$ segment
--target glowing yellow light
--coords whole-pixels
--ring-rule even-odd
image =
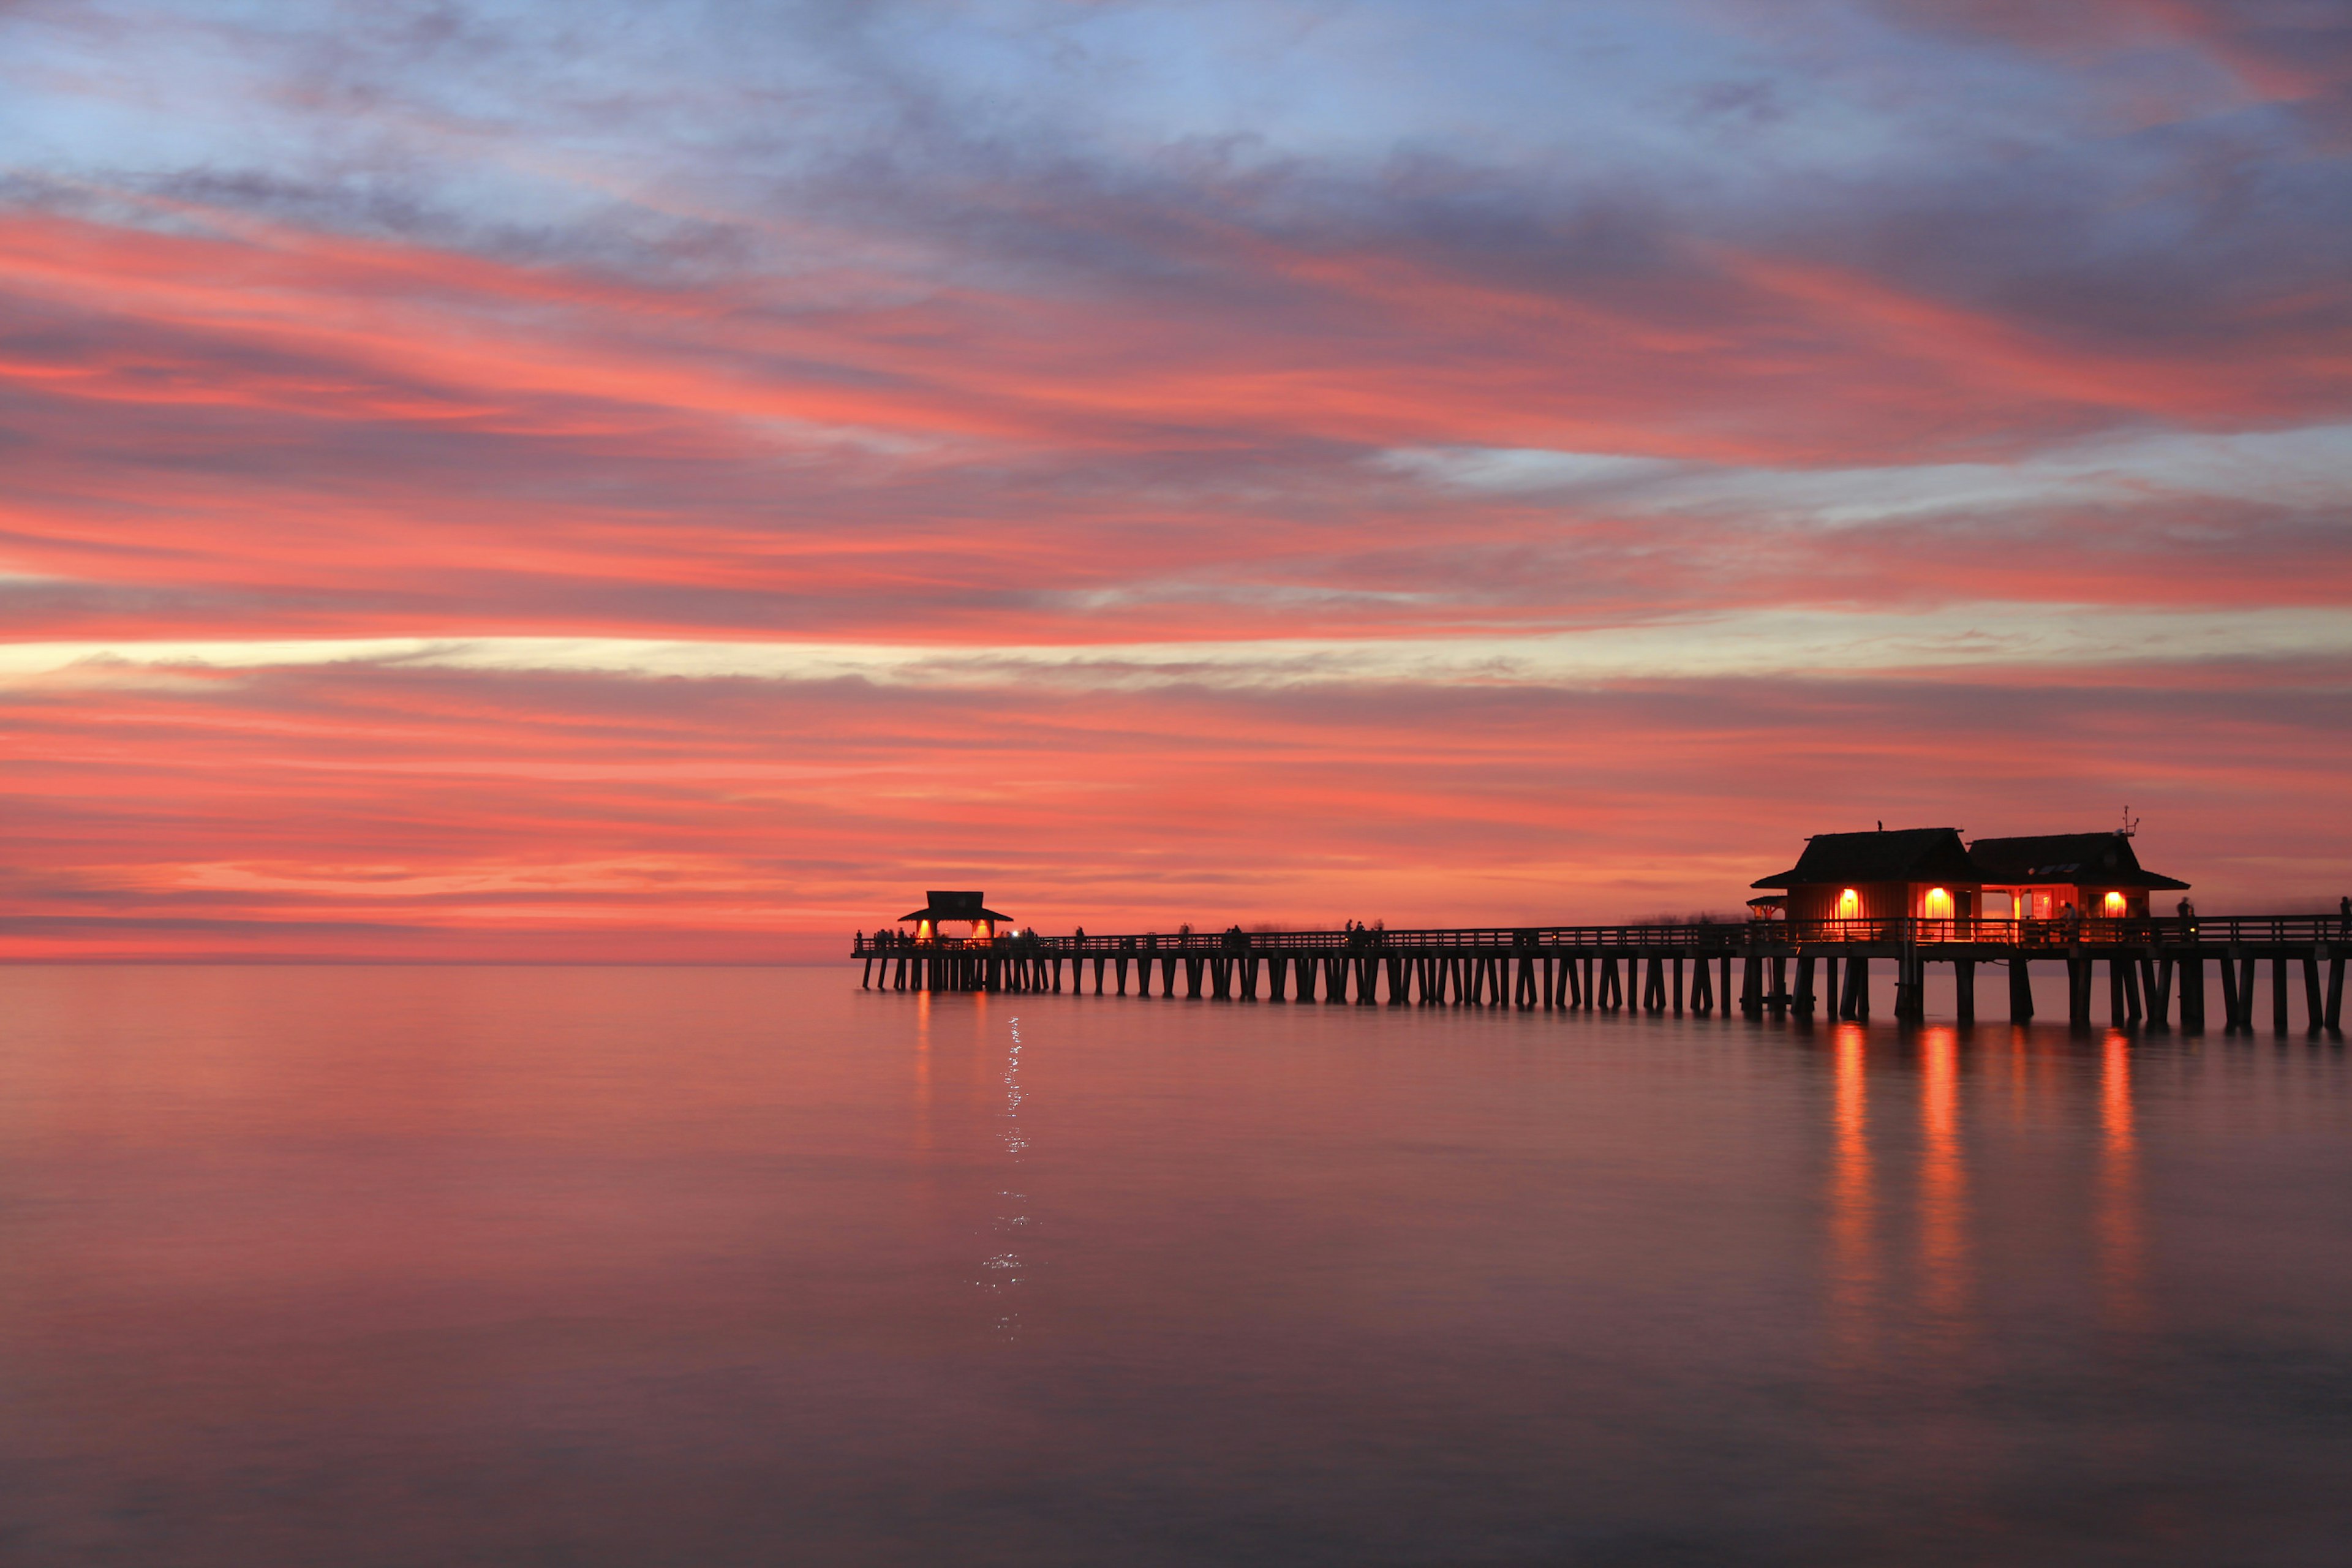
[[[2120,917],[2125,911],[2127,903],[2124,895],[2117,891],[2110,891],[2104,896],[2103,906],[2105,914],[2111,917]]]
[[[1952,900],[1948,889],[1937,888],[1927,890],[1923,902],[1923,914],[1929,919],[1949,919],[1952,913]]]
[[[1859,910],[1859,897],[1856,889],[1849,888],[1841,891],[1838,907],[1840,918],[1849,919],[1857,917]]]

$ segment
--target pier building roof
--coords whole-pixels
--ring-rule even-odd
[[[1928,881],[1975,883],[1981,878],[1956,828],[1936,827],[1813,835],[1794,868],[1751,883],[1757,889],[1779,889],[1831,884],[1900,883]]]
[[[1013,918],[984,907],[984,893],[978,890],[928,890],[927,906],[899,918],[902,922],[929,921],[935,924],[940,921],[1008,921]]]
[[[1978,839],[1969,850],[1985,882],[2008,885],[2060,884],[2094,884],[2104,887],[2186,890],[2190,884],[2143,869],[2137,861],[2129,837],[2118,831]]]

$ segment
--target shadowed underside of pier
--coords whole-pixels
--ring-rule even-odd
[[[2290,992],[2299,987],[2310,1027],[2339,1030],[2345,963],[2352,935],[2336,917],[2280,916],[2056,922],[1906,920],[1590,927],[1003,937],[913,942],[859,935],[853,944],[866,987],[897,991],[1087,992],[1220,1001],[1690,1013],[1867,1019],[1873,1008],[1871,959],[1895,964],[1894,1018],[1922,1019],[1927,965],[1952,964],[1959,1023],[1975,1022],[1977,964],[2005,967],[2011,1019],[2032,1019],[2032,964],[2063,964],[2068,978],[2069,1022],[2090,1025],[2103,971],[2110,1022],[2168,1026],[2176,996],[2183,1029],[2207,1027],[2210,999],[2218,999],[2224,1028],[2253,1027],[2266,986],[2273,1026],[2287,1027]]]

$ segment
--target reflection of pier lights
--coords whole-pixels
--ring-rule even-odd
[[[1834,1147],[1829,1198],[1831,1333],[1845,1360],[1858,1363],[1867,1352],[1880,1313],[1876,1298],[1880,1273],[1876,1252],[1876,1203],[1868,1136],[1866,1069],[1868,1036],[1865,1026],[1851,1023],[1837,1026],[1833,1045],[1834,1097],[1833,1107]]]
[[[2111,1320],[2119,1327],[2137,1328],[2146,1322],[2146,1306],[2141,1290],[2143,1264],[2130,1037],[2123,1030],[2109,1030],[2102,1045],[2100,1080],[2100,1120],[2102,1134],[2098,1208],[2095,1216],[2102,1280]]]
[[[1921,1073],[1920,1262],[1925,1308],[1937,1318],[1948,1331],[1961,1328],[1968,1308],[1967,1190],[1965,1158],[1960,1133],[1959,1058],[1956,1032],[1948,1027],[1934,1027],[1920,1033]]]

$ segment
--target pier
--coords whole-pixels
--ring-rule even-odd
[[[2166,1027],[2203,1030],[2214,1014],[2224,1029],[2287,1028],[2290,994],[2299,987],[2311,1028],[2338,1031],[2352,923],[2338,916],[2284,915],[2062,921],[1906,918],[1596,926],[1050,935],[857,935],[852,947],[866,988],[902,991],[1131,994],[1214,1002],[1612,1011],[1864,1020],[1873,1014],[1872,959],[1895,964],[1892,1017],[1908,1023],[1925,1018],[1925,976],[1930,963],[1953,966],[1958,1023],[1975,1023],[1978,964],[2005,969],[2010,1020],[2032,1019],[2032,964],[2064,966],[2070,1024],[2091,1026],[2103,991],[2109,1023]]]

